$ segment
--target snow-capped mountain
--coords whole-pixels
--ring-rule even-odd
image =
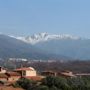
[[[0,41],[0,48],[1,46],[0,50],[1,52],[0,56],[1,55],[5,56],[5,54],[8,56],[10,56],[6,54],[14,55],[18,55],[22,54],[22,56],[27,56],[29,57],[30,55],[36,57],[40,57],[41,55],[43,59],[44,56],[45,58],[48,57],[48,54],[50,57],[55,56],[55,58],[58,58],[60,55],[60,58],[63,57],[69,58],[68,57],[76,59],[89,59],[90,61],[90,39],[82,38],[69,35],[65,34],[61,35],[50,34],[46,33],[39,33],[41,34],[36,34],[31,36],[23,37],[17,37],[10,35],[5,35],[1,34],[0,37],[1,38]],[[1,53],[6,52],[3,54]],[[45,54],[42,53],[44,52]],[[52,55],[49,54],[54,54]]]
[[[45,60],[54,60],[52,59],[59,60],[65,60],[69,58],[69,57],[63,55],[59,55],[51,53],[48,53],[40,49],[39,49],[33,45],[31,45],[20,40],[16,39],[16,37],[10,35],[0,34],[0,58],[28,58],[34,60],[32,59]]]
[[[38,33],[40,34],[35,34],[31,36],[23,37],[15,37],[18,39],[23,41],[27,43],[34,44],[41,42],[44,42],[50,40],[58,40],[65,39],[63,40],[70,39],[77,40],[81,38],[79,37],[78,37],[66,34],[57,35],[53,34],[43,33]]]

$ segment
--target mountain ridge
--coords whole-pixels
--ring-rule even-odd
[[[44,60],[55,59],[56,60],[63,59],[66,60],[64,59],[69,58],[63,55],[58,55],[50,53],[47,53],[42,50],[41,49],[26,43],[20,40],[18,40],[13,37],[7,36],[9,35],[0,34],[0,58],[23,58],[36,59],[40,59]]]
[[[34,44],[36,44],[40,42],[44,42],[50,40],[60,40],[64,39],[64,40],[68,39],[77,40],[82,38],[74,36],[67,34],[54,34],[42,33],[38,33],[40,34],[35,34],[31,36],[22,37],[18,37],[12,36],[15,38],[23,41],[27,43],[29,43],[33,45]]]
[[[32,36],[28,36],[27,38],[25,37],[17,37],[10,35],[7,36],[9,37],[25,44],[28,44],[25,46],[22,45],[18,47],[22,47],[26,49],[23,52],[25,51],[26,53],[27,51],[26,57],[28,53],[29,53],[31,52],[27,52],[30,49],[27,49],[31,47],[29,46],[33,46],[30,48],[32,49],[33,47],[34,49],[30,51],[34,51],[34,50],[37,52],[42,51],[44,51],[44,53],[42,52],[38,53],[34,54],[37,56],[40,57],[40,55],[44,57],[45,53],[47,57],[48,56],[52,57],[52,59],[54,59],[53,55],[54,56],[56,57],[54,58],[59,58],[59,56],[69,58],[67,57],[74,59],[79,59],[83,60],[86,59],[90,59],[90,54],[89,56],[90,50],[90,39],[83,38],[69,35],[54,35],[56,34],[52,35],[54,34],[49,35],[48,33],[42,33],[40,34],[36,35],[38,34],[36,34]],[[14,45],[18,46],[17,43]],[[21,50],[23,49],[19,49],[17,50]],[[14,40],[13,43],[15,43]],[[21,39],[23,38],[24,40]],[[32,52],[33,55],[32,56],[34,55]],[[41,55],[42,53],[43,55]],[[13,51],[13,48],[12,49]],[[36,50],[35,49],[35,48],[36,48]]]

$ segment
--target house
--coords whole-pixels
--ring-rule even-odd
[[[5,73],[0,73],[0,81],[7,82],[14,82],[18,80],[21,76],[19,73],[13,72],[7,72]]]
[[[6,70],[2,67],[0,67],[0,73],[6,73]]]
[[[15,72],[6,72],[8,73],[4,73],[8,76],[7,81],[10,82],[14,82],[18,80],[20,77],[21,79],[21,75],[19,73]]]
[[[37,76],[36,71],[34,68],[30,67],[24,67],[16,69],[15,68],[15,72],[19,73],[20,74],[21,74],[22,77],[35,76]]]
[[[5,73],[6,73],[6,70],[2,67],[0,67],[0,81],[6,82],[8,77]]]
[[[77,77],[85,77],[90,76],[90,73],[79,73],[75,74]]]
[[[47,76],[56,76],[57,73],[53,71],[44,71],[40,73],[42,74],[40,75]]]
[[[39,80],[40,78],[41,77],[37,76],[36,71],[34,68],[30,67],[24,67],[16,69],[13,71],[7,71],[3,69],[2,68],[1,66],[0,71],[0,81],[7,82],[14,82],[21,78],[22,77],[28,78],[36,80]]]
[[[4,73],[0,73],[0,81],[5,82],[7,82],[8,78],[8,76]]]
[[[30,79],[35,81],[39,81],[42,80],[43,77],[38,75],[37,74],[36,70],[34,68],[30,67],[24,67],[20,68],[13,70],[21,75],[21,77],[26,77],[24,78]]]
[[[58,71],[57,76],[68,77],[72,77],[70,78],[75,77],[77,77],[72,73],[74,72],[68,71],[61,71],[63,72],[59,72]]]
[[[41,75],[46,76],[54,76],[67,77],[74,77],[76,76],[72,73],[74,72],[68,71],[57,72],[51,71],[43,71],[41,74]]]

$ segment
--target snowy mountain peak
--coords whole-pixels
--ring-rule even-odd
[[[38,33],[40,34],[35,34],[30,37],[34,39],[39,39],[44,38],[48,36],[48,33]]]
[[[41,42],[43,42],[51,40],[63,40],[61,39],[66,40],[67,39],[76,40],[80,39],[80,37],[76,37],[71,35],[65,34],[60,34],[58,35],[54,34],[42,33],[38,33],[40,34],[35,34],[31,36],[23,37],[17,37],[17,39],[21,40],[27,43],[34,44]]]

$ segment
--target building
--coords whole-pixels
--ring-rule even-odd
[[[7,81],[10,82],[14,82],[18,80],[20,77],[21,79],[21,75],[19,73],[15,72],[6,72],[8,73],[4,73],[8,76]]]
[[[22,77],[35,76],[37,76],[36,71],[34,68],[30,67],[24,67],[16,69],[15,68],[15,72],[19,72],[17,73],[21,74]]]
[[[8,80],[8,76],[4,73],[0,73],[0,81],[7,82]]]
[[[1,66],[0,71],[0,81],[7,82],[14,82],[21,78],[22,77],[23,77],[35,80],[39,80],[42,78],[39,76],[37,76],[36,71],[34,68],[30,67],[24,67],[16,69],[13,71],[8,71],[4,70]]]
[[[44,71],[40,73],[42,74],[40,75],[47,76],[56,76],[57,73],[52,71]]]
[[[0,67],[0,81],[6,82],[8,77],[5,73],[6,73],[6,70],[4,68]]]
[[[46,76],[54,76],[67,77],[75,77],[75,74],[72,73],[74,72],[68,71],[57,72],[51,71],[43,71],[41,74],[41,75]]]
[[[70,78],[75,77],[76,77],[74,73],[73,75],[73,72],[69,71],[61,71],[63,72],[59,72],[58,71],[57,76],[68,77],[72,77]]]
[[[90,76],[90,73],[79,73],[75,74],[77,77],[85,77]]]
[[[0,67],[0,73],[6,73],[6,70],[2,67]]]

